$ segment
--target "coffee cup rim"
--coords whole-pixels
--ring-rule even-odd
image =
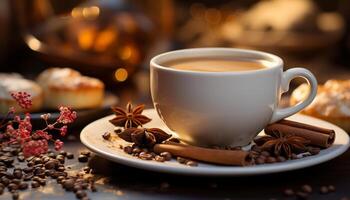
[[[180,49],[166,52],[153,57],[150,61],[151,68],[153,67],[164,70],[180,73],[204,74],[209,75],[207,74],[218,75],[253,74],[260,73],[273,70],[277,68],[283,68],[283,60],[279,57],[273,54],[261,51],[244,49],[237,48],[215,47],[205,47],[201,48],[194,48]],[[255,70],[227,72],[204,72],[200,71],[184,70],[167,67],[160,64],[158,60],[164,59],[164,57],[169,57],[173,55],[180,54],[186,54],[189,59],[191,54],[192,53],[199,52],[203,52],[208,53],[213,51],[216,51],[236,53],[244,53],[242,54],[261,56],[269,59],[271,63],[268,67],[261,69]],[[162,62],[167,62],[163,60]],[[215,55],[215,53],[212,54]]]

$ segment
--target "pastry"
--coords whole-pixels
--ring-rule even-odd
[[[41,88],[38,84],[33,81],[25,79],[20,75],[15,73],[11,74],[5,73],[0,73],[0,113],[3,114],[7,113],[10,107],[14,107],[17,112],[23,112],[36,111],[40,109],[43,103],[43,93]],[[17,103],[11,96],[11,92],[26,92],[31,95],[32,102],[32,106],[28,109],[24,109],[20,107]]]
[[[50,109],[55,109],[62,105],[69,106],[75,109],[80,109],[93,108],[101,106],[104,96],[104,84],[98,79],[85,76],[81,75],[78,71],[68,68],[49,68],[41,73],[37,78],[37,82],[42,86],[44,93],[45,100],[44,103],[44,107]]]
[[[350,80],[329,80],[323,85],[319,85],[317,95],[312,103],[304,109],[301,113],[323,119],[335,124],[341,127],[346,131],[350,132]],[[302,84],[295,90],[293,92],[291,96],[290,103],[292,106],[303,100],[308,96],[309,90],[309,86],[306,84]]]

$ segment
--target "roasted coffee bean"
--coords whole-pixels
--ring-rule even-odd
[[[127,146],[123,148],[124,152],[129,154],[133,153],[133,148],[131,146]]]
[[[46,185],[46,180],[42,179],[40,179],[39,182],[39,184],[43,186]]]
[[[56,154],[52,152],[53,153],[49,153],[48,156],[51,158],[56,158]]]
[[[35,168],[41,168],[45,165],[41,164],[36,164],[32,167]]]
[[[79,153],[82,155],[86,155],[84,156],[90,157],[91,153],[92,152],[87,151],[83,151]]]
[[[89,186],[89,184],[85,182],[81,184],[81,185],[83,189],[87,189]]]
[[[183,164],[187,162],[187,159],[181,157],[177,157],[177,161],[182,164]]]
[[[25,157],[23,156],[18,156],[17,159],[19,162],[24,162],[25,161]]]
[[[73,191],[76,192],[79,190],[82,190],[82,186],[78,184],[73,186]]]
[[[62,150],[58,153],[61,155],[66,156],[67,154],[67,152],[63,150]]]
[[[58,183],[62,183],[62,181],[66,178],[63,176],[58,176],[60,177],[56,177],[58,178],[56,179]]]
[[[25,174],[23,177],[23,180],[26,181],[32,180],[31,179],[35,176],[31,173],[27,173],[29,174]]]
[[[325,194],[329,193],[329,190],[327,186],[321,186],[320,188],[320,192],[321,194]]]
[[[73,190],[75,186],[74,187],[75,181],[72,179],[66,179],[68,180],[64,180],[63,183],[63,187],[68,191],[72,191]],[[81,189],[81,186],[80,187]]]
[[[155,161],[160,162],[164,162],[165,160],[165,158],[161,156],[157,155],[156,155],[154,159]]]
[[[111,133],[110,132],[106,132],[102,135],[103,139],[108,140],[111,138]]]
[[[61,166],[62,167],[58,167],[56,170],[61,172],[65,171],[65,167]]]
[[[5,166],[0,166],[0,172],[5,171],[7,171],[7,167]]]
[[[45,174],[45,169],[41,168],[35,168],[34,170],[34,174],[37,175],[41,174]]]
[[[312,155],[316,155],[320,153],[320,148],[316,147],[308,147],[307,151]]]
[[[21,180],[19,179],[14,179],[10,180],[10,183],[13,183],[17,185],[21,183]]]
[[[93,192],[97,192],[97,189],[95,185],[93,183],[90,187],[91,191]]]
[[[138,147],[136,147],[132,149],[132,153],[137,153],[137,154],[141,152],[141,149]]]
[[[38,164],[42,164],[42,160],[39,158],[37,157],[33,159],[35,165]]]
[[[193,167],[195,166],[198,166],[198,163],[194,161],[189,161],[185,163],[187,164],[185,165]]]
[[[336,189],[334,185],[329,185],[328,188],[329,192],[335,192]]]
[[[12,173],[8,172],[6,172],[6,177],[10,179],[13,179],[14,177]]]
[[[171,153],[167,152],[164,152],[160,153],[160,156],[165,157],[163,158],[167,161],[170,161],[172,157]]]
[[[268,157],[271,155],[268,151],[263,151],[262,150],[261,155]]]
[[[89,173],[91,169],[91,168],[87,166],[83,168],[83,170],[85,173]]]
[[[76,194],[76,197],[80,199],[86,196],[87,196],[86,192],[82,190],[78,190],[75,194]]]
[[[277,161],[278,160],[274,157],[270,156],[266,158],[266,163],[276,163]]]
[[[309,198],[309,194],[304,192],[297,192],[296,195],[298,199],[305,200]]]
[[[284,195],[287,196],[293,196],[295,194],[293,190],[291,189],[285,189],[284,191]]]
[[[43,164],[44,163],[45,163],[51,160],[51,158],[47,156],[46,156],[42,157]]]
[[[32,167],[25,167],[27,168],[23,168],[23,172],[28,173],[29,173],[33,172],[34,168]]]
[[[35,157],[33,156],[29,156],[31,157],[26,158],[27,163],[28,162],[32,161]]]
[[[65,162],[65,157],[62,155],[57,155],[56,159],[62,164],[66,163]]]
[[[69,152],[68,152],[66,156],[68,160],[69,159],[73,159],[74,158],[74,154]]]
[[[35,176],[31,179],[34,181],[40,182],[39,181],[42,179],[40,177],[36,176]]]
[[[35,181],[32,181],[31,186],[32,188],[36,188],[40,186],[39,182]]]
[[[312,193],[312,191],[313,191],[311,186],[306,184],[307,185],[303,185],[301,188],[302,191],[308,193]]]
[[[152,159],[152,155],[148,153],[142,152],[139,154],[139,158],[143,160],[151,160]]]
[[[80,162],[87,162],[88,161],[88,157],[84,155],[79,155],[78,160]]]
[[[29,167],[33,167],[35,165],[34,162],[31,161],[27,163],[28,168]]]
[[[1,177],[0,181],[3,185],[7,186],[10,182],[10,181],[6,176],[2,176],[4,177]]]
[[[18,185],[13,183],[11,183],[6,187],[10,190],[8,191],[13,191],[18,189]]]
[[[28,184],[24,182],[21,182],[18,186],[18,187],[20,190],[24,190],[28,188]]]
[[[12,195],[12,199],[14,200],[18,200],[19,198],[19,193],[18,192],[14,192]]]
[[[45,168],[48,169],[54,169],[58,163],[58,161],[56,160],[51,160],[45,163]]]
[[[276,157],[277,162],[285,162],[286,160],[286,158],[282,156],[277,156],[277,159]]]
[[[16,170],[13,172],[13,176],[18,179],[21,179],[23,175],[22,171],[18,170]]]
[[[261,157],[257,157],[259,158],[255,159],[255,163],[258,164],[264,164],[265,163],[265,159]]]

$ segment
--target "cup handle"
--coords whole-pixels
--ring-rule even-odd
[[[302,68],[293,68],[283,72],[281,83],[281,93],[287,92],[289,89],[289,85],[291,80],[297,77],[301,77],[307,80],[308,84],[311,86],[311,90],[307,98],[303,101],[291,107],[285,108],[277,108],[274,112],[270,121],[270,123],[273,123],[287,117],[292,115],[298,112],[307,106],[312,102],[316,95],[317,91],[317,81],[315,77],[309,70]]]

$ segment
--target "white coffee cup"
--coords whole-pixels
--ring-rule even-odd
[[[314,76],[309,70],[302,68],[293,68],[283,72],[283,60],[277,56],[264,52],[230,48],[194,48],[167,52],[154,57],[150,62],[151,92],[154,106],[161,118],[169,128],[177,133],[181,140],[194,145],[207,146],[217,145],[222,146],[243,146],[249,144],[256,135],[267,125],[297,113],[312,102],[317,92],[317,82]],[[162,63],[187,58],[204,58],[216,56],[252,60],[263,60],[270,63],[266,68],[257,70],[225,72],[206,72],[182,70],[166,67]],[[294,106],[286,108],[278,108],[279,101],[282,93],[288,91],[290,81],[297,77],[305,78],[311,87],[311,91],[306,100]]]

